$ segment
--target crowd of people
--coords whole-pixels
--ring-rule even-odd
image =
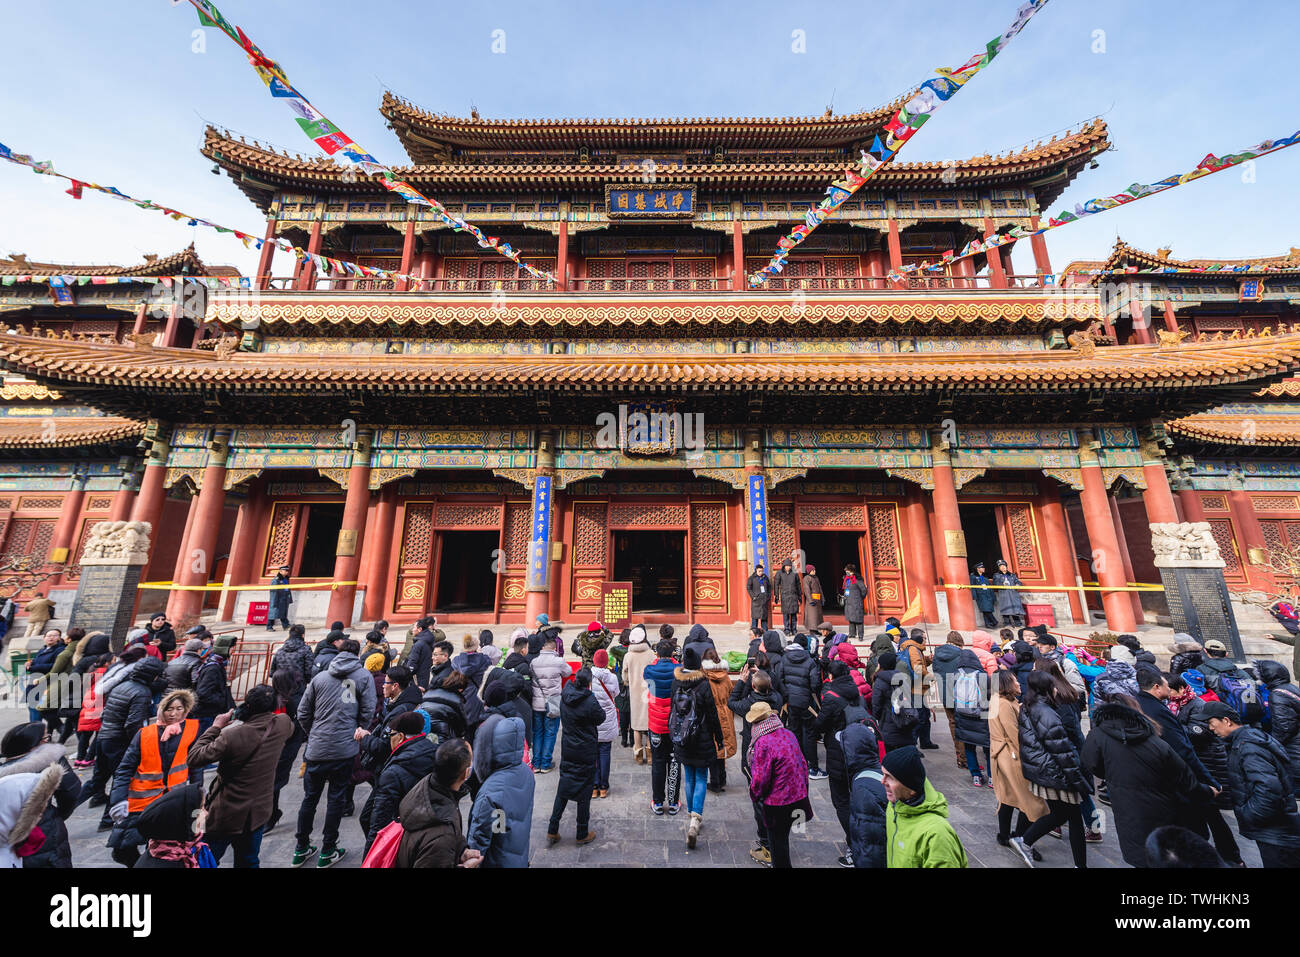
[[[28,664],[30,721],[6,732],[0,745],[0,836],[9,866],[71,866],[66,821],[78,805],[98,806],[113,861],[128,867],[211,867],[258,867],[263,836],[282,824],[282,793],[297,767],[302,780],[291,866],[329,867],[358,850],[366,867],[523,867],[530,862],[536,776],[559,771],[544,840],[593,843],[592,805],[610,796],[614,741],[649,771],[650,816],[682,816],[685,846],[694,850],[706,828],[708,796],[726,792],[728,759],[738,756],[754,821],[753,862],[770,867],[793,867],[792,843],[814,816],[809,790],[825,780],[844,846],[841,867],[966,867],[968,857],[927,764],[940,759],[930,729],[941,712],[951,729],[954,761],[976,788],[992,789],[989,814],[1000,845],[1027,867],[1043,861],[1038,844],[1049,835],[1067,839],[1073,866],[1087,867],[1088,846],[1106,840],[1108,805],[1119,852],[1131,866],[1243,866],[1239,838],[1255,842],[1265,867],[1300,867],[1300,694],[1285,666],[1268,660],[1246,669],[1228,659],[1224,645],[1177,636],[1166,671],[1132,635],[1121,635],[1103,657],[1065,647],[1043,627],[948,633],[942,644],[892,618],[868,645],[805,610],[803,625],[783,611],[787,634],[754,621],[747,651],[721,654],[705,628],[631,626],[616,636],[596,621],[566,641],[545,614],[498,646],[490,629],[449,640],[432,614],[418,620],[399,646],[381,620],[359,641],[338,622],[313,646],[297,623],[271,656],[269,676],[235,704],[228,673],[234,638],[197,626],[178,638],[162,614],[130,633],[118,653],[105,633],[50,629]],[[821,591],[811,566],[798,582],[803,603]],[[777,576],[772,595],[783,596],[795,586]],[[846,575],[844,597],[861,582]]]

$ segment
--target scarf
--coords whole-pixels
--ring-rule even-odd
[[[751,743],[747,753],[747,762],[751,767],[753,763],[753,754],[758,740],[765,735],[780,730],[784,727],[778,714],[774,712],[753,725],[751,730],[752,736]]]
[[[1166,700],[1166,704],[1175,715],[1195,697],[1193,689],[1189,686],[1173,694],[1170,698]]]
[[[187,869],[195,869],[200,866],[197,859],[198,847],[205,846],[201,837],[191,841],[167,841],[150,839],[147,843],[147,851],[149,856],[157,860],[170,861],[181,861]]]

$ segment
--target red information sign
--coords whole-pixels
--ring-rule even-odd
[[[631,582],[616,582],[602,581],[601,623],[608,629],[615,633],[631,626],[630,618],[633,586]]]
[[[246,624],[253,625],[263,625],[267,624],[269,609],[269,602],[264,601],[262,602],[249,602]]]

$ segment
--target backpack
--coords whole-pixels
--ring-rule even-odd
[[[953,707],[958,714],[979,716],[981,712],[982,695],[979,680],[981,674],[969,669],[959,671],[953,684]]]
[[[675,746],[688,747],[700,731],[702,720],[696,708],[696,694],[692,691],[680,692],[674,697],[669,722],[670,738]]]
[[[1218,693],[1222,702],[1235,710],[1240,716],[1244,724],[1253,725],[1269,720],[1268,700],[1269,694],[1268,689],[1257,682],[1244,672],[1239,670],[1235,673],[1224,674],[1220,676]]]
[[[404,830],[400,821],[394,820],[379,831],[374,841],[362,862],[362,868],[395,868],[399,848],[404,835]]]

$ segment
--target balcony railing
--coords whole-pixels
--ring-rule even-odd
[[[923,290],[946,291],[1014,289],[1060,289],[1060,285],[1044,283],[1044,275],[1007,275],[1005,286],[996,285],[991,276],[908,276],[898,284],[883,276],[837,277],[774,277],[756,290],[734,290],[729,277],[697,278],[568,278],[568,289],[563,291],[534,279],[466,279],[436,278],[410,281],[408,292],[437,295],[452,294],[490,294],[494,292],[560,295],[586,294],[603,295],[634,295],[682,292],[689,293],[805,292],[809,293],[862,292],[890,293]],[[400,281],[366,278],[316,276],[304,290],[299,279],[291,276],[278,276],[269,278],[267,288],[276,291],[305,291],[351,293],[397,291]]]

